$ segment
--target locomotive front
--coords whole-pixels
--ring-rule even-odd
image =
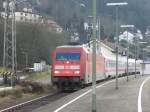
[[[81,81],[82,68],[81,61],[82,57],[81,53],[82,55],[80,48],[71,48],[67,47],[65,48],[56,48],[56,50],[53,56],[52,73],[52,80],[53,84],[54,84],[58,87],[62,89],[73,89],[77,87],[80,87]]]

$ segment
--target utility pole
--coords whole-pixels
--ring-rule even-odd
[[[142,62],[143,60],[142,69],[142,76],[144,76],[144,47],[142,50]]]
[[[27,69],[28,66],[28,52],[27,51],[23,51],[22,54],[24,54],[25,58],[25,63]]]
[[[121,25],[120,27],[122,28],[126,28],[127,30],[127,70],[126,68],[127,72],[126,70],[127,76],[127,83],[129,80],[129,76],[128,78],[129,74],[129,68],[128,70],[129,66],[128,60],[129,58],[129,47],[130,47],[128,34],[129,30],[128,32],[128,28],[134,28],[134,25]]]
[[[12,69],[13,72],[16,73],[17,64],[16,51],[16,29],[15,14],[15,0],[5,0],[3,4],[4,10],[5,8],[4,19],[5,19],[4,24],[4,44],[3,59],[3,65],[4,67]],[[11,85],[12,87],[14,82],[13,78],[14,78],[12,74],[11,77]]]
[[[100,54],[101,52],[101,26],[100,15],[98,18],[98,39],[99,43],[98,44]]]
[[[118,89],[118,72],[119,58],[118,60],[119,54],[119,35],[118,37],[119,33],[118,35],[119,29],[118,30],[119,22],[118,23],[119,19],[118,15],[119,16],[118,14],[119,12],[119,7],[122,6],[128,5],[128,3],[126,2],[121,2],[119,3],[108,3],[105,5],[110,6],[114,6],[116,11],[115,10],[116,14],[116,29],[115,34],[116,32],[116,37],[117,39],[115,45],[116,43],[116,89]]]
[[[93,30],[92,37],[92,41],[93,45],[92,43],[93,48],[92,63],[92,112],[96,112],[96,0],[93,0],[92,3],[92,9],[93,23]]]
[[[118,30],[118,25],[119,27],[118,23],[119,25],[118,20],[118,6],[116,6],[116,35],[117,39],[116,44],[116,89],[118,89],[118,67],[119,59],[118,61],[119,49],[119,43]]]
[[[129,69],[128,71],[129,65],[128,61],[129,57],[129,43],[128,30],[127,31],[127,72],[126,70],[127,74],[126,73],[127,77],[127,83],[129,80],[129,76],[128,78],[129,74]]]
[[[149,46],[145,46],[143,45],[148,43],[144,41],[140,41],[139,44],[141,44],[143,46],[142,49],[142,76],[144,76],[144,48]]]
[[[139,36],[137,34],[136,40],[135,51],[136,49],[135,53],[136,51],[135,56],[136,54],[135,59],[135,77],[136,79],[137,71],[137,67],[136,62],[137,64],[136,60],[137,61],[139,57]]]
[[[137,76],[136,72],[137,74],[137,69],[136,71],[137,68],[136,63],[138,56],[138,36],[135,36],[135,79]]]

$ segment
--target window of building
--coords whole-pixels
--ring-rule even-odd
[[[23,20],[23,17],[21,17],[20,20]]]

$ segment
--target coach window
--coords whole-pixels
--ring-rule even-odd
[[[109,61],[107,61],[107,67],[109,67]]]
[[[88,59],[88,53],[87,55],[87,61]]]
[[[111,67],[111,61],[109,61],[109,67]]]
[[[116,66],[116,62],[114,60],[114,68]]]
[[[106,61],[106,67],[108,67],[108,61]]]
[[[112,61],[110,61],[110,67],[112,67]]]
[[[121,62],[119,60],[119,67],[121,67]]]
[[[113,61],[111,61],[111,67],[113,67]]]
[[[113,68],[115,66],[115,62],[113,60]]]

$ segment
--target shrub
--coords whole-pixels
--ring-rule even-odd
[[[6,91],[1,91],[0,93],[0,97],[5,97],[6,95]]]
[[[25,81],[21,83],[21,86],[23,86],[23,89],[24,93],[34,93],[43,92],[43,89],[41,84],[35,82],[29,81]]]

